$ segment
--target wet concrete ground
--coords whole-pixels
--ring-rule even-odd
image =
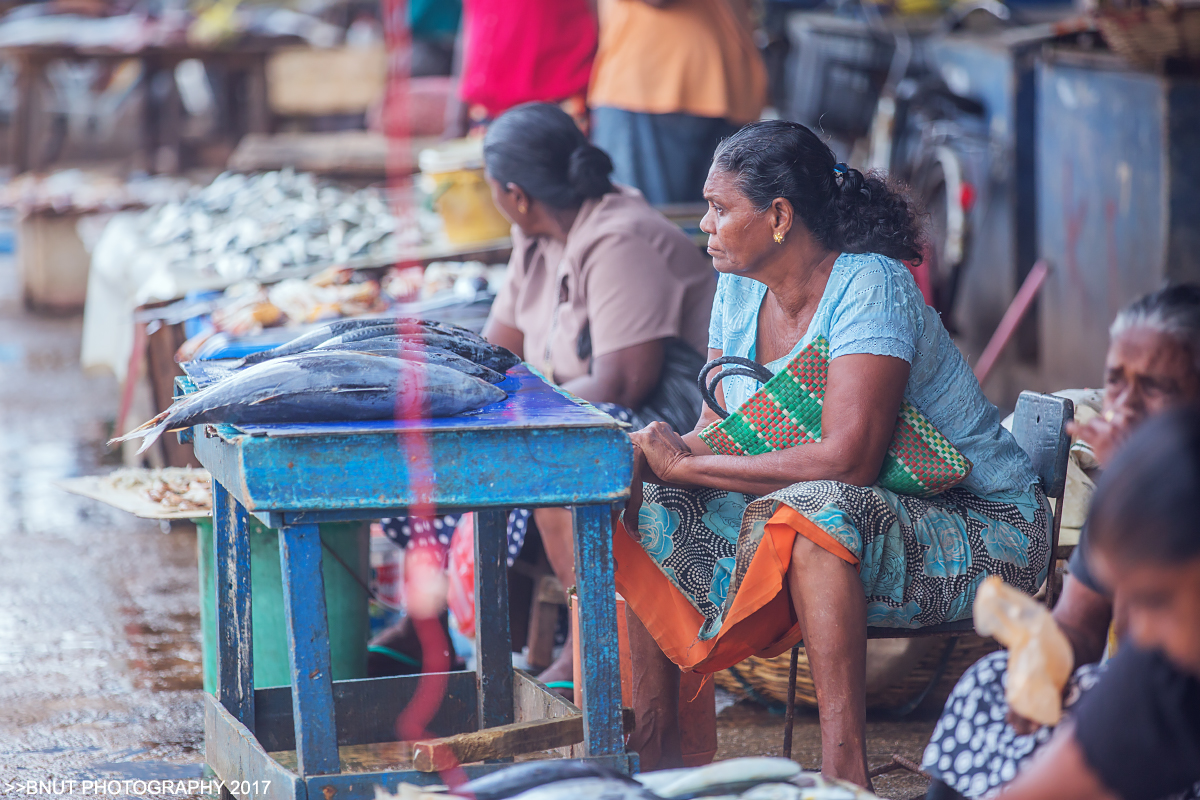
[[[63,796],[63,782],[89,780],[182,780],[202,777],[203,745],[195,530],[185,525],[170,530],[54,488],[55,479],[105,472],[117,466],[102,446],[117,405],[117,385],[111,377],[85,377],[78,366],[81,319],[40,318],[22,310],[12,257],[0,256],[0,677],[0,796]],[[745,702],[723,710],[719,718],[720,758],[781,752],[782,717]],[[874,720],[870,723],[870,765],[886,764],[894,752],[917,760],[937,717],[927,709],[901,722]],[[794,755],[807,769],[819,768],[820,736],[815,713],[802,712],[796,723]],[[876,780],[880,796],[906,798],[922,794],[925,781],[900,771]],[[154,796],[132,783],[90,797]],[[30,780],[48,790],[26,791]]]
[[[86,378],[78,368],[81,319],[46,319],[23,313],[12,257],[0,257],[0,619],[0,796],[61,796],[64,781],[184,779],[201,777],[200,657],[194,532],[183,529],[164,534],[158,526],[53,487],[55,479],[110,470],[116,465],[102,463],[106,421],[114,417],[118,391],[112,377]],[[51,791],[26,792],[27,782],[60,781]]]

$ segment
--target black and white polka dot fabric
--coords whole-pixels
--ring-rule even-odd
[[[1050,739],[1054,729],[1043,727],[1031,735],[1020,736],[1006,721],[1008,710],[1005,694],[1007,675],[1007,651],[1001,650],[986,656],[968,669],[952,691],[923,756],[922,768],[965,797],[974,799],[990,797],[1011,781],[1036,750]],[[1099,681],[1102,667],[1092,664],[1078,668],[1069,681],[1064,710],[1069,716],[1070,708]]]

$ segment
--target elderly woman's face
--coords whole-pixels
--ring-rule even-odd
[[[710,171],[704,187],[704,197],[708,204],[708,209],[700,224],[701,230],[708,235],[708,252],[713,259],[714,268],[720,272],[744,275],[752,274],[776,245],[772,237],[773,233],[765,214],[756,211],[748,199],[735,187],[733,175],[713,167]]]
[[[1134,327],[1122,332],[1111,343],[1107,356],[1104,401],[1105,414],[1117,425],[1128,431],[1145,419],[1169,408],[1185,403],[1200,400],[1200,379],[1194,357],[1188,348],[1173,336],[1145,327]]]

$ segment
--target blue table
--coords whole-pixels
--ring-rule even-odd
[[[198,460],[212,473],[217,573],[219,686],[217,696],[205,696],[206,759],[233,794],[245,798],[372,798],[376,784],[394,791],[397,783],[441,783],[441,776],[407,769],[340,773],[338,747],[395,741],[395,720],[414,693],[419,676],[331,681],[318,523],[395,516],[425,498],[442,512],[476,510],[475,565],[477,670],[449,672],[447,696],[429,730],[441,736],[520,721],[522,697],[557,717],[571,706],[512,668],[506,564],[506,508],[567,505],[573,508],[580,617],[584,756],[628,772],[637,764],[624,748],[611,543],[611,509],[628,495],[631,472],[630,442],[622,426],[600,411],[572,400],[521,365],[500,386],[511,393],[506,401],[452,418],[419,421],[260,426],[198,426],[191,431]],[[291,686],[254,690],[252,666],[248,513],[278,529],[291,658]],[[435,480],[430,498],[414,497],[409,457],[397,432],[406,429],[424,434]],[[267,753],[294,749],[296,770],[287,769]],[[478,764],[465,768],[468,775],[482,774],[504,764]]]

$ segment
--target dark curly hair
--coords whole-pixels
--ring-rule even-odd
[[[515,183],[535,199],[557,209],[578,208],[584,200],[599,197],[615,190],[608,176],[613,172],[613,163],[604,151],[590,144],[569,115],[557,106],[543,103],[527,103],[508,110],[489,125],[484,140],[484,159],[488,173],[502,184]]]
[[[837,162],[832,150],[807,127],[790,121],[772,120],[749,124],[719,144],[713,161],[717,169],[735,175],[735,187],[760,211],[765,211],[777,197],[788,200],[803,223],[821,244],[832,250],[851,253],[877,253],[900,260],[919,264],[922,258],[921,233],[915,213],[906,195],[877,173],[864,174]]]

